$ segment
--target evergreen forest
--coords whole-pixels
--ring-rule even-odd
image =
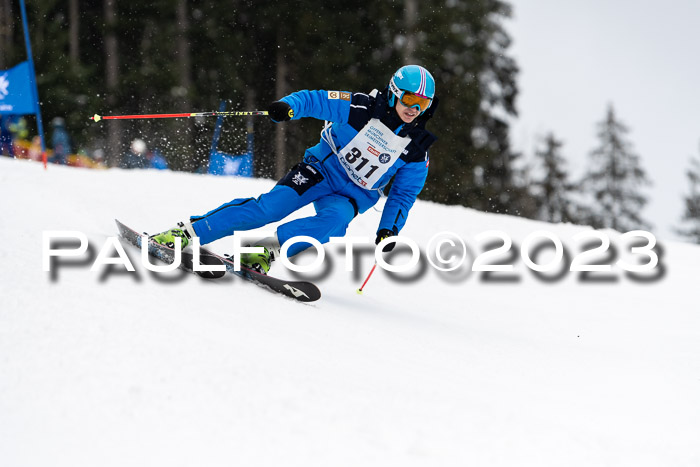
[[[276,2],[264,0],[34,0],[26,4],[42,114],[48,134],[52,118],[64,118],[75,147],[89,153],[102,149],[108,166],[118,166],[132,139],[141,138],[164,155],[170,169],[206,173],[215,118],[90,121],[92,114],[111,115],[217,111],[223,102],[228,110],[265,110],[268,104],[298,89],[319,89],[364,92],[385,88],[394,71],[404,64],[421,64],[434,74],[440,105],[428,128],[440,137],[430,152],[430,174],[420,198],[448,204],[458,204],[485,211],[517,215],[549,221],[586,223],[598,228],[651,228],[640,212],[647,201],[644,189],[651,184],[627,135],[628,130],[611,105],[597,124],[599,142],[591,149],[590,169],[581,180],[572,180],[566,166],[566,148],[554,133],[545,135],[530,164],[509,143],[509,120],[517,117],[518,65],[510,53],[511,39],[503,25],[513,11],[507,0],[444,0],[424,3],[417,0],[305,0],[301,2]],[[234,155],[246,152],[249,124],[254,124],[255,176],[279,179],[318,139],[323,122],[312,119],[276,124],[263,117],[227,117],[219,148]],[[0,0],[0,71],[27,59],[18,0]],[[688,223],[699,214],[692,199],[689,205]]]

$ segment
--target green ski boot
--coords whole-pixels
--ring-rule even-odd
[[[192,229],[190,224],[186,226],[182,223],[178,223],[178,227],[170,229],[161,233],[151,236],[150,238],[157,243],[171,248],[175,248],[175,238],[181,238],[181,249],[187,247],[192,236],[188,230]]]
[[[241,253],[240,261],[241,265],[265,275],[269,272],[272,261],[274,261],[274,254],[266,247],[261,247],[265,250],[261,253]]]

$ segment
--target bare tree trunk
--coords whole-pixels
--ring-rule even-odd
[[[189,21],[187,0],[178,0],[176,5],[177,31],[177,67],[179,75],[179,83],[182,89],[182,95],[180,107],[182,112],[191,112],[192,78],[190,41],[189,43],[188,36],[190,25]],[[194,122],[190,119],[186,119],[183,123],[185,127],[183,135],[184,140],[183,142],[189,154],[194,154],[194,136],[193,132]],[[201,161],[197,161],[196,165],[200,165]]]
[[[73,69],[73,72],[77,74],[79,62],[79,24],[80,20],[79,13],[78,0],[70,0],[69,5],[69,54],[71,65]]]
[[[177,25],[178,37],[177,39],[178,67],[180,75],[180,84],[187,92],[184,98],[187,103],[187,109],[189,109],[189,103],[191,94],[190,89],[192,85],[191,70],[191,58],[190,43],[188,39],[188,35],[190,26],[188,12],[187,0],[178,0],[177,7]]]
[[[0,9],[0,69],[7,69],[11,64],[9,63],[12,57],[9,56],[9,51],[13,50],[12,44],[14,32],[14,25],[13,0],[0,0],[0,4],[2,7]]]
[[[117,91],[119,74],[119,58],[118,53],[117,38],[115,30],[116,24],[116,0],[104,0],[104,19],[106,28],[105,37],[105,68],[106,72],[105,81],[107,92],[107,103],[110,108],[114,108],[117,103]],[[122,145],[122,125],[120,120],[110,120],[105,122],[107,125],[107,137],[106,158],[108,165],[113,166],[118,165],[121,159]]]
[[[275,125],[275,151],[276,155],[275,170],[275,176],[278,180],[283,177],[287,169],[285,145],[287,136],[287,131],[285,122]],[[278,47],[276,59],[276,99],[284,97],[287,93],[287,88],[286,81],[288,72],[288,68],[282,51],[282,47]],[[278,45],[282,44],[282,37],[278,34]]]
[[[255,173],[255,159],[256,161],[254,138],[255,133],[254,128],[254,123],[255,117],[249,116],[246,122],[247,141],[246,148],[246,152],[252,155],[253,161],[253,173]],[[255,103],[255,92],[253,88],[248,88],[245,93],[246,109],[252,109],[256,108]]]
[[[406,42],[403,50],[402,57],[405,65],[413,63],[415,52],[417,47],[416,40],[416,34],[415,27],[417,22],[418,12],[418,5],[417,0],[405,0],[404,19],[406,34]]]

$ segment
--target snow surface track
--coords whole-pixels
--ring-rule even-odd
[[[361,297],[354,293],[373,262],[368,254],[359,257],[356,272],[346,272],[340,249],[332,250],[333,265],[323,277],[312,276],[325,294],[316,304],[299,304],[232,277],[218,282],[179,273],[153,274],[143,268],[137,251],[123,245],[138,272],[126,273],[122,267],[89,269],[107,238],[116,236],[114,217],[149,233],[162,230],[191,214],[201,214],[235,197],[256,196],[270,188],[274,182],[154,171],[90,171],[0,158],[0,239],[0,466],[38,466],[415,466],[696,466],[700,464],[700,316],[697,293],[700,247],[662,241],[664,277],[648,282],[635,281],[614,267],[611,282],[584,282],[573,271],[552,282],[536,278],[517,255],[513,282],[490,282],[469,271],[440,274],[428,266],[420,279],[399,281],[378,269]],[[586,227],[550,224],[418,201],[403,232],[424,248],[435,232],[452,231],[474,246],[476,234],[495,229],[505,231],[518,247],[533,230],[548,230],[567,243]],[[82,231],[89,237],[92,255],[70,266],[64,259],[50,273],[42,270],[42,232],[59,230]],[[373,237],[380,214],[372,210],[352,222],[348,235]],[[211,246],[221,253],[228,251],[225,239]],[[292,273],[275,263],[277,276]],[[606,231],[615,244],[620,234]],[[298,215],[313,215],[310,207]]]

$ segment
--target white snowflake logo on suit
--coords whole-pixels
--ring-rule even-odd
[[[295,174],[292,180],[296,185],[300,185],[304,184],[309,180],[300,173],[296,173],[298,174]]]

